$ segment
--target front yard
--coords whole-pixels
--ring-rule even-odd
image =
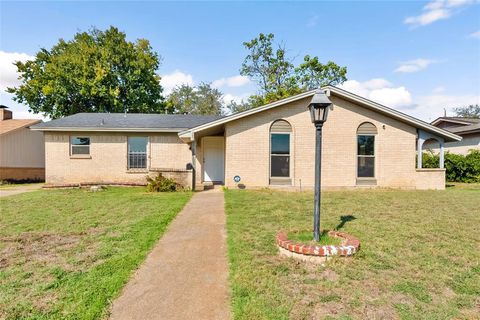
[[[110,188],[106,191],[94,193],[84,190],[43,190],[0,199],[0,319],[34,318],[39,319],[95,319],[105,316],[110,303],[128,280],[133,270],[142,262],[149,251],[164,232],[171,221],[191,197],[191,193],[186,192],[162,194],[158,193],[146,193],[144,188]]]
[[[226,192],[228,247],[230,266],[230,283],[232,290],[232,307],[235,319],[476,319],[480,313],[480,185],[456,185],[444,191],[393,191],[389,190],[339,191],[323,193],[322,228],[329,229],[338,228],[359,238],[361,242],[361,250],[352,258],[335,258],[324,267],[311,265],[280,257],[274,240],[278,230],[311,229],[313,204],[311,193],[294,193],[265,190],[258,191],[230,190]]]

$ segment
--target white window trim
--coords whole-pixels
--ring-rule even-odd
[[[150,136],[138,135],[130,135],[132,136],[127,136],[126,143],[126,149],[127,171],[132,172],[144,172],[149,171],[150,167],[150,147],[151,141]],[[130,159],[129,142],[129,138],[135,138],[133,137],[141,138],[145,138],[147,139],[145,156],[146,154],[146,164],[145,168],[131,168],[130,165]]]
[[[70,157],[75,158],[90,158],[91,156],[91,148],[90,150],[91,144],[91,137],[89,136],[69,136],[69,145]],[[89,144],[87,145],[76,145],[72,144],[72,140],[75,138],[88,138],[89,140]],[[79,148],[88,148],[88,153],[80,154],[74,154],[73,151],[73,147]]]
[[[356,134],[356,141],[355,145],[356,153],[355,161],[356,173],[356,179],[359,180],[376,180],[377,172],[377,162],[376,158],[377,148],[377,140],[379,139],[376,139],[377,134]],[[368,158],[373,158],[374,160],[374,169],[373,176],[371,177],[359,177],[358,174],[358,159],[359,157]],[[372,155],[359,155],[358,152],[358,137],[360,136],[373,136],[374,138],[374,154]]]
[[[270,144],[269,151],[269,179],[287,180],[291,180],[292,178],[292,151],[291,153],[292,147],[292,132],[270,132],[269,135],[270,140],[269,143]],[[272,176],[271,170],[272,168],[272,164],[271,162],[272,156],[287,156],[284,154],[273,154],[271,148],[272,150],[272,135],[275,134],[288,134],[289,136],[289,155],[288,153],[289,161],[289,173],[288,177],[284,177]]]

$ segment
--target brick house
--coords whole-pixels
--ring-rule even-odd
[[[459,154],[466,155],[471,150],[480,150],[480,119],[463,117],[444,117],[440,117],[430,123],[434,126],[444,129],[462,137],[462,141],[447,142],[444,146],[444,151]],[[424,143],[424,150],[429,149],[436,153],[439,153],[439,143],[433,139]]]
[[[42,133],[29,130],[29,126],[43,122],[41,120],[29,119],[14,119],[11,111],[6,106],[0,105],[0,180],[11,180],[15,181],[22,180],[44,180],[45,176],[45,162],[44,141]]]
[[[46,153],[46,182],[52,184],[95,183],[145,183],[145,175],[160,172],[175,179],[184,184],[198,189],[210,184],[219,183],[231,187],[251,188],[266,187],[313,188],[315,131],[307,108],[314,94],[313,90],[257,108],[223,117],[184,115],[106,114],[80,114],[36,125],[32,129],[44,132]],[[423,169],[415,166],[417,150],[422,150],[422,143],[432,136],[443,142],[461,141],[461,137],[420,120],[333,86],[323,88],[333,104],[323,129],[322,188],[385,187],[423,189],[443,189],[445,185],[445,172],[441,163],[440,169]]]

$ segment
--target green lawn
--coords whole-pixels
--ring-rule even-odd
[[[275,242],[277,230],[308,230],[312,225],[313,193],[297,193],[263,190],[256,191],[238,190],[226,190],[228,249],[230,264],[230,283],[232,290],[232,307],[235,319],[477,319],[480,311],[480,185],[455,185],[444,191],[413,191],[367,190],[323,192],[321,229],[333,229],[337,227],[361,239],[361,250],[352,258],[336,258],[328,262],[325,267],[306,264],[290,259],[279,257]]]
[[[145,259],[146,255],[163,233],[170,222],[192,196],[190,192],[168,193],[147,193],[144,188],[109,188],[105,191],[93,193],[86,190],[43,190],[0,199],[0,318],[15,319],[21,318],[42,319],[95,319],[105,317],[110,303],[118,294],[137,266]]]

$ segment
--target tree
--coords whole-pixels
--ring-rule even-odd
[[[341,67],[332,61],[329,61],[325,64],[320,63],[318,57],[312,57],[306,55],[302,64],[297,67],[294,66],[293,59],[287,57],[284,45],[278,45],[274,50],[274,34],[266,34],[260,33],[258,37],[243,43],[244,47],[249,51],[242,64],[240,71],[240,75],[247,76],[259,86],[259,93],[252,96],[242,103],[230,104],[229,107],[233,110],[255,107],[281,99],[297,94],[303,91],[309,90],[327,85],[337,85],[342,83],[347,80],[346,75],[347,71],[347,67]]]
[[[168,108],[172,113],[206,115],[219,115],[223,114],[222,105],[223,107],[223,100],[222,102],[223,94],[218,89],[211,87],[211,85],[207,83],[201,83],[196,87],[192,87],[186,84],[176,87],[169,96],[167,103]]]
[[[35,59],[24,63],[20,62],[15,63],[20,74],[21,86],[14,88],[8,88],[7,91],[14,94],[14,100],[28,105],[29,109],[35,113],[41,113],[54,119],[80,112],[129,112],[160,113],[165,111],[165,105],[161,87],[159,82],[160,78],[156,73],[160,63],[160,56],[153,51],[148,40],[139,39],[134,42],[127,41],[125,33],[121,32],[116,27],[111,27],[107,30],[103,31],[94,28],[88,31],[75,34],[72,41],[61,40],[49,50],[43,48],[35,55]]]
[[[480,105],[476,104],[477,105],[471,105],[462,107],[454,108],[454,113],[455,111],[456,116],[460,117],[475,118],[480,119]]]
[[[339,66],[332,61],[329,61],[325,64],[320,63],[318,57],[311,58],[308,54],[304,58],[304,62],[295,69],[297,80],[301,88],[312,90],[323,86],[340,84],[347,80],[346,76],[347,68]]]

